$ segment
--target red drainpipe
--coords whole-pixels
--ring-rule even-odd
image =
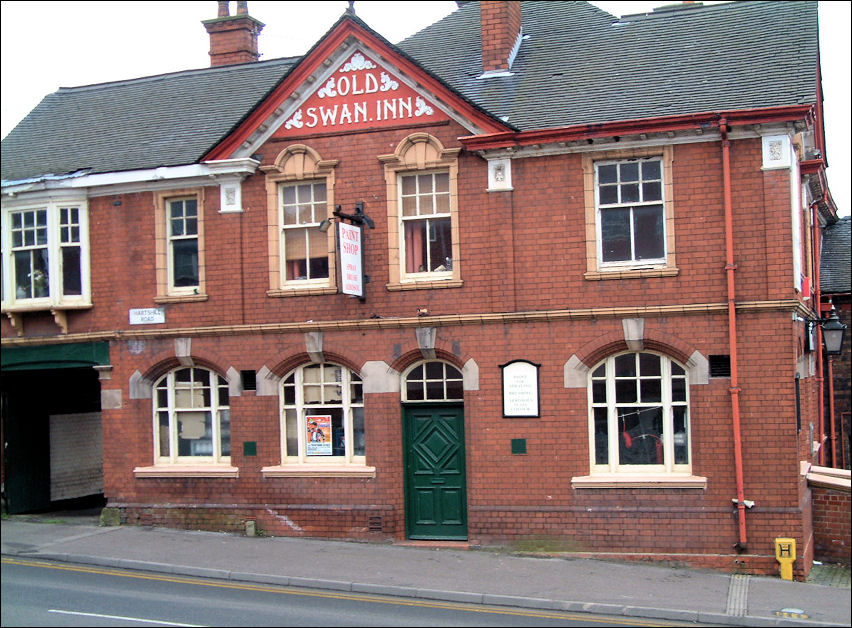
[[[739,396],[738,373],[736,313],[735,300],[735,271],[737,267],[734,260],[732,200],[729,129],[726,118],[719,120],[719,127],[722,137],[722,153],[726,254],[727,293],[728,301],[729,344],[731,371],[730,391],[731,398],[736,484],[736,496],[738,520],[738,541],[735,547],[738,552],[745,552],[747,548],[743,463]]]
[[[817,362],[817,377],[819,390],[818,407],[818,436],[820,445],[818,455],[818,462],[820,466],[824,466],[825,460],[824,435],[825,428],[824,421],[824,391],[825,385],[823,359],[823,341],[821,325],[817,325],[817,345],[819,349],[819,358]],[[813,247],[814,301],[817,316],[821,319],[823,318],[822,311],[820,277],[821,243],[818,216],[818,201],[811,204],[812,213]]]

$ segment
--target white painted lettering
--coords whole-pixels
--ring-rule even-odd
[[[337,86],[337,91],[340,96],[345,96],[349,94],[351,87],[349,77],[343,76],[338,79]]]
[[[365,87],[366,93],[375,93],[379,90],[378,81],[375,76],[371,73],[366,73],[365,78]]]
[[[320,106],[320,115],[322,119],[323,126],[334,126],[337,117],[338,105],[334,105],[334,107],[330,109],[326,109],[325,107]]]
[[[396,100],[383,100],[383,116],[382,116],[385,120],[390,119],[397,119],[396,108]]]
[[[355,123],[367,121],[367,102],[363,101],[355,104]]]
[[[399,108],[399,118],[407,117],[408,118],[412,117],[412,101],[410,96],[406,99],[402,98],[398,98]],[[405,110],[407,110],[407,115],[403,115]]]
[[[357,74],[352,76],[352,94],[355,95],[360,95],[364,94],[364,90],[363,89],[359,89],[357,83],[358,76]]]
[[[340,117],[338,121],[341,124],[352,124],[352,115],[348,104],[344,103],[342,106]]]
[[[309,107],[306,111],[309,121],[305,123],[307,127],[313,128],[317,125],[318,121],[315,107]]]

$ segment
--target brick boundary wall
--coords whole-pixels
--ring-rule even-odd
[[[850,492],[820,487],[812,487],[813,511],[814,546],[814,559],[823,562],[842,563],[848,566],[852,564],[852,513],[850,513]]]

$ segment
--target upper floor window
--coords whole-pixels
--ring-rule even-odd
[[[364,465],[366,452],[364,407],[362,382],[359,376],[343,366],[330,363],[304,365],[296,369],[282,380],[282,464],[307,464]]]
[[[154,199],[157,294],[154,301],[161,302],[203,300],[207,298],[204,246],[204,189],[181,189],[154,193]]]
[[[402,237],[405,265],[405,275],[431,274],[436,277],[451,276],[453,265],[451,203],[448,172],[436,172],[423,174],[399,175],[399,196],[401,209]]]
[[[176,290],[187,288],[197,288],[199,284],[199,226],[198,203],[197,198],[168,199],[169,267],[170,287]]]
[[[609,357],[592,370],[589,382],[590,429],[593,473],[665,473],[690,471],[690,437],[687,375],[684,368],[668,357],[653,353],[643,352],[621,354]]]
[[[89,301],[89,256],[87,211],[84,204],[49,203],[42,206],[4,209],[2,223],[2,278],[4,307],[53,307],[87,305]]]
[[[583,155],[586,222],[595,228],[587,231],[586,241],[587,279],[602,279],[677,275],[678,271],[675,260],[673,195],[671,187],[673,160],[673,146],[664,146],[588,153]]]
[[[599,246],[599,256],[602,263],[630,264],[665,261],[666,240],[665,235],[665,214],[662,199],[662,174],[661,159],[648,158],[596,163]]]
[[[328,206],[325,180],[292,184],[281,184],[279,189],[282,232],[281,239],[284,267],[281,272],[287,282],[315,282],[320,279],[322,284],[327,284],[329,276],[329,250],[327,234],[319,230],[319,224],[328,216]]]
[[[336,292],[335,229],[319,230],[321,223],[332,216],[331,209],[334,205],[334,170],[338,161],[324,159],[313,149],[303,144],[294,144],[281,151],[273,164],[259,168],[266,174],[269,274],[269,296],[288,296],[310,294],[328,294]]]
[[[162,377],[154,386],[154,435],[155,463],[160,464],[187,464],[208,463],[229,464],[231,451],[229,393],[228,381],[211,370],[195,367],[187,367],[174,370]]]
[[[461,286],[458,192],[457,187],[459,149],[445,149],[438,139],[425,133],[415,133],[402,140],[393,154],[378,156],[384,164],[388,205],[388,258],[389,290],[404,290],[420,288],[441,288]]]

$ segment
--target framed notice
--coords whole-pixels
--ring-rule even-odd
[[[329,415],[309,415],[305,417],[306,425],[306,455],[332,455],[332,417]]]
[[[539,369],[541,365],[525,360],[513,360],[501,366],[502,372],[503,398],[503,417],[539,417]]]

